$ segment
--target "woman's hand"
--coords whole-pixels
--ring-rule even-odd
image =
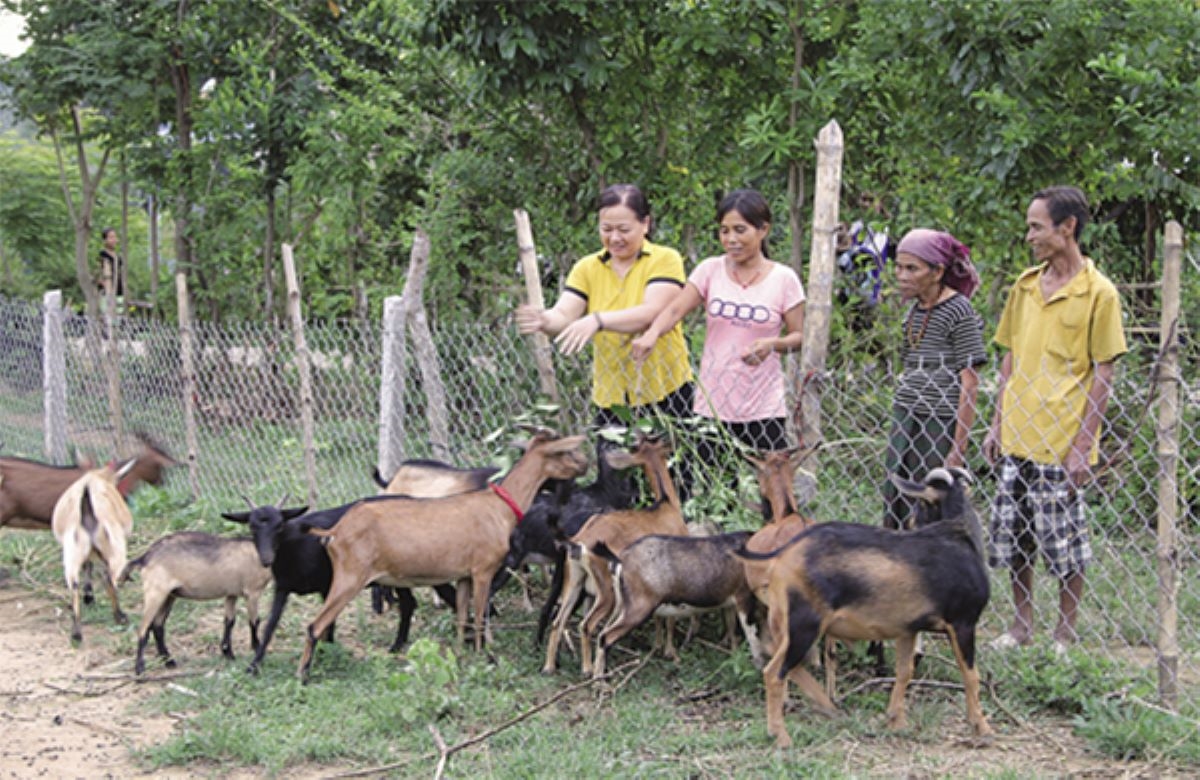
[[[1001,456],[1000,436],[998,426],[992,425],[989,429],[984,441],[982,449],[985,458],[989,465],[993,466],[997,463]]]
[[[630,345],[631,355],[636,365],[641,366],[652,351],[659,338],[648,331],[642,334],[632,341]]]
[[[545,309],[532,306],[528,304],[522,304],[517,307],[515,315],[519,333],[526,335],[542,332],[545,325]]]
[[[759,365],[766,360],[775,348],[775,339],[760,339],[753,341],[740,357],[747,364],[753,366]]]
[[[595,315],[580,317],[564,328],[555,339],[561,353],[565,355],[572,355],[580,352],[600,329],[600,323]]]

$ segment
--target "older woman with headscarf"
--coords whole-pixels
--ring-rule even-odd
[[[887,470],[907,479],[921,480],[930,469],[940,466],[964,466],[969,431],[975,419],[978,382],[977,367],[987,359],[982,336],[983,322],[969,302],[979,285],[979,277],[970,259],[969,249],[947,232],[916,228],[905,235],[897,247],[896,276],[901,297],[912,302],[904,319],[903,368],[894,397],[892,426],[887,456]],[[888,480],[884,484],[886,527],[906,527],[914,507]]]

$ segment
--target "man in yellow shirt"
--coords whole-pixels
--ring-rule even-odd
[[[998,484],[992,519],[991,565],[1010,568],[1015,614],[1009,630],[991,643],[994,648],[1007,648],[1030,643],[1033,636],[1033,575],[1038,549],[1059,584],[1059,616],[1053,635],[1055,651],[1062,651],[1077,639],[1075,624],[1084,586],[1084,574],[1092,555],[1081,492],[1097,459],[1099,430],[1112,388],[1115,360],[1127,351],[1121,320],[1120,300],[1114,286],[1080,250],[1078,240],[1090,216],[1086,198],[1078,188],[1057,186],[1036,192],[1028,208],[1026,240],[1039,264],[1025,271],[1012,287],[994,341],[1008,350],[1000,366],[999,403],[984,445],[985,457],[998,467]]]

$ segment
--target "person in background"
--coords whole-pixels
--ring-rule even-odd
[[[653,359],[634,364],[628,346],[634,335],[642,332],[664,308],[685,280],[683,259],[676,250],[649,242],[653,225],[649,203],[640,189],[631,183],[607,186],[598,199],[598,224],[602,249],[578,260],[569,272],[564,291],[550,310],[524,304],[517,307],[516,320],[520,334],[544,333],[552,336],[563,355],[579,353],[589,342],[593,345],[593,402],[596,406],[595,423],[597,428],[627,425],[616,409],[627,406],[637,418],[656,411],[680,419],[690,417],[694,388],[687,347],[680,327],[671,328],[665,335],[663,347]],[[676,477],[681,498],[687,494],[689,477],[684,472]]]
[[[97,284],[103,298],[106,302],[111,291],[120,305],[124,297],[123,260],[118,250],[119,242],[117,231],[111,227],[107,227],[102,230],[102,247],[99,253],[99,262],[100,266]]]
[[[799,350],[803,336],[805,294],[798,275],[791,267],[771,260],[767,251],[772,216],[765,198],[755,190],[743,189],[731,192],[720,201],[716,215],[718,235],[725,253],[701,261],[666,307],[631,345],[632,358],[640,364],[654,360],[668,346],[662,336],[675,332],[684,316],[703,304],[706,314],[705,344],[700,366],[700,392],[695,395],[694,410],[697,415],[719,421],[737,440],[758,452],[787,448],[785,388],[781,354]],[[717,447],[702,444],[700,456],[710,463],[717,457]]]
[[[903,320],[902,371],[895,393],[886,462],[887,472],[912,481],[920,481],[935,467],[964,467],[970,431],[977,412],[978,366],[987,362],[982,320],[969,302],[980,282],[968,248],[947,232],[921,228],[909,231],[897,245],[896,278],[901,298],[912,302]],[[882,483],[885,503],[884,526],[895,529],[907,527],[913,508],[913,500],[901,495],[889,478]]]
[[[997,491],[993,505],[990,565],[1009,568],[1015,612],[1009,631],[992,641],[992,648],[1005,649],[1028,644],[1033,638],[1033,573],[1038,549],[1059,584],[1059,607],[1052,648],[1060,653],[1077,640],[1076,624],[1086,570],[1092,559],[1082,491],[1097,460],[1100,426],[1111,392],[1116,360],[1127,350],[1117,289],[1080,250],[1079,239],[1090,215],[1086,197],[1077,187],[1053,186],[1035,193],[1026,211],[1026,239],[1038,264],[1022,273],[1011,288],[994,340],[1007,351],[1000,366],[997,408],[984,444],[985,457],[998,467]]]

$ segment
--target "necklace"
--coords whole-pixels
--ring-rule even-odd
[[[923,339],[930,319],[933,307],[925,308],[920,330],[914,335],[913,328],[916,317],[916,311],[920,308],[914,304],[914,308],[906,324],[906,340],[911,349],[915,349],[919,346]]]
[[[758,281],[768,267],[765,263],[757,269],[749,281],[743,282],[738,277],[735,268],[731,265],[729,273],[734,282],[738,284],[743,289],[747,289]]]

